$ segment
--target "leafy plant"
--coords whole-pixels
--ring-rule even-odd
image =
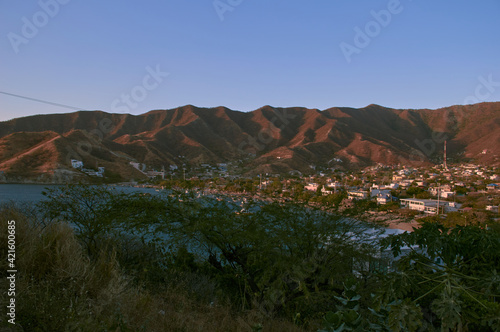
[[[413,285],[412,291],[406,295],[411,297],[415,303],[419,303],[439,319],[443,329],[460,330],[466,326],[478,328],[484,324],[482,318],[490,317],[485,320],[490,323],[497,313],[492,303],[498,299],[498,287],[495,282],[499,280],[496,271],[500,265],[500,238],[499,234],[477,226],[458,226],[454,228],[448,228],[436,222],[427,222],[419,229],[412,232],[390,237],[383,241],[383,246],[390,249],[396,258],[401,255],[403,247],[410,248],[410,252],[399,260],[397,267],[408,279],[409,283]],[[388,278],[386,282],[391,283],[393,279]]]

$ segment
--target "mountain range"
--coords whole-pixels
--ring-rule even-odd
[[[225,107],[201,108],[190,105],[166,110],[155,110],[141,115],[113,114],[100,111],[81,111],[63,114],[36,115],[0,122],[0,171],[6,176],[17,178],[30,177],[64,177],[75,173],[71,166],[71,159],[82,160],[87,167],[103,166],[125,178],[137,178],[144,175],[131,166],[130,162],[140,162],[157,169],[170,165],[233,162],[238,162],[243,173],[261,172],[280,173],[293,170],[306,171],[313,165],[342,168],[367,166],[372,164],[424,166],[443,162],[444,141],[447,142],[448,162],[455,161],[473,160],[479,163],[498,164],[500,160],[500,101],[470,105],[445,107],[440,109],[392,109],[373,104],[363,108],[336,107],[323,110],[296,107],[284,108],[265,106],[250,112],[233,111]]]

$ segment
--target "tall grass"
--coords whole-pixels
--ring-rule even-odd
[[[210,287],[210,281],[202,280],[195,276],[165,280],[163,284],[154,287],[149,283],[145,283],[120,267],[115,249],[108,247],[100,251],[97,257],[91,259],[76,238],[72,228],[64,223],[52,223],[44,227],[32,221],[14,206],[0,207],[0,268],[2,294],[6,291],[7,249],[7,220],[16,220],[16,267],[18,271],[16,283],[16,329],[27,331],[303,331],[291,322],[264,317],[257,311],[236,311],[222,298],[209,302],[206,298],[194,296],[197,289]],[[8,299],[2,295],[0,306],[5,308]],[[3,320],[0,327],[15,328]]]

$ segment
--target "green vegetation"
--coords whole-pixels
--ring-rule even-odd
[[[68,186],[45,192],[50,199],[38,205],[39,216],[9,205],[0,209],[3,230],[0,236],[0,249],[6,258],[6,221],[13,219],[17,222],[17,256],[18,272],[17,322],[26,331],[291,331],[438,331],[497,331],[500,326],[500,279],[497,273],[500,269],[500,231],[472,225],[444,227],[437,218],[425,220],[422,228],[413,232],[387,238],[382,244],[399,261],[382,254],[366,224],[299,204],[246,202],[243,206],[228,199],[201,197],[173,192],[168,195],[151,195],[139,193],[124,193],[102,186]],[[325,196],[314,196],[312,200],[339,205],[346,198],[343,193]],[[404,248],[421,247],[399,257]],[[362,210],[373,208],[367,201]],[[350,216],[357,209],[347,208]],[[0,268],[7,271],[5,261]]]
[[[379,205],[378,208],[379,211],[388,211],[390,212],[399,210],[400,206],[399,207],[399,202],[393,201],[386,204]]]
[[[413,197],[421,199],[428,199],[430,198],[430,194],[424,189],[419,187],[412,186],[412,187],[407,188],[405,197]]]
[[[432,323],[434,319],[440,322],[441,330],[464,331],[498,331],[500,327],[500,279],[498,272],[500,265],[500,234],[496,231],[489,230],[476,226],[458,226],[454,228],[448,228],[436,222],[436,219],[430,218],[421,228],[411,233],[406,233],[386,239],[384,245],[390,248],[395,256],[399,254],[403,247],[411,247],[417,245],[426,251],[412,249],[410,253],[399,261],[397,265],[398,270],[386,276],[393,281],[384,296],[386,301],[405,298],[421,306],[423,311],[432,319],[425,324]]]
[[[97,255],[90,256],[69,224],[56,222],[44,225],[41,220],[28,220],[20,210],[11,206],[5,206],[0,209],[2,228],[0,239],[0,252],[5,258],[7,250],[6,220],[16,220],[16,264],[18,268],[16,283],[16,322],[18,331],[200,331],[258,331],[259,324],[265,326],[264,331],[303,331],[299,327],[282,319],[265,317],[256,310],[236,311],[223,295],[216,294],[216,283],[199,275],[176,272],[174,265],[167,271],[164,267],[161,271],[154,269],[160,260],[166,262],[164,258],[139,241],[130,246],[129,238],[122,243],[128,250],[103,246]],[[6,279],[7,261],[1,260],[1,288],[7,289]],[[0,328],[16,330],[3,319]],[[5,308],[7,298],[1,296],[0,305]],[[151,281],[155,275],[162,278]],[[182,258],[180,254],[177,265]]]

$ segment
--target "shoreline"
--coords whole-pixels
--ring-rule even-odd
[[[393,213],[381,212],[373,212],[369,213],[364,213],[363,218],[368,222],[380,225],[385,227],[389,229],[399,229],[405,231],[412,232],[414,228],[417,229],[421,227],[421,224],[414,218],[409,219],[398,215]]]

